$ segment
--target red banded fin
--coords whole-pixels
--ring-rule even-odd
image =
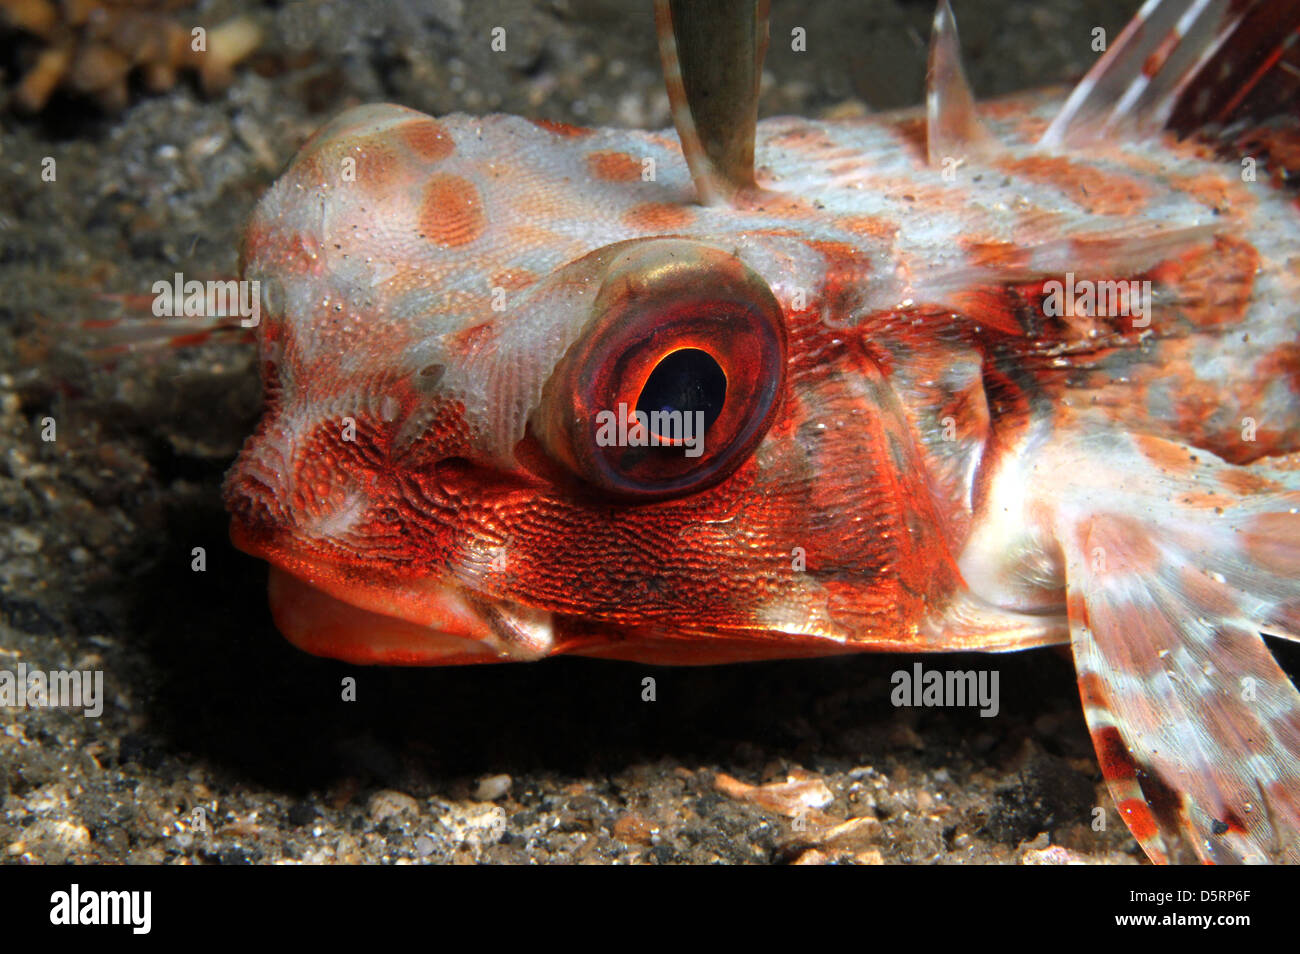
[[[769,0],[656,0],[655,8],[660,54],[675,126],[700,199],[706,204],[729,204],[741,193],[754,191],[754,147],[760,77],[768,40]]]
[[[1295,34],[1300,25],[1300,0],[1148,0],[1093,68],[1081,80],[1040,140],[1043,146],[1056,149],[1119,136],[1139,138],[1168,128],[1185,135],[1206,126],[1222,125],[1247,112],[1257,118],[1281,111],[1294,111],[1299,77],[1287,71],[1295,54]]]
[[[1244,5],[1243,13],[1225,29],[1218,43],[1183,87],[1166,125],[1184,136],[1204,126],[1220,126],[1242,117],[1261,119],[1280,113],[1298,114],[1300,87],[1300,3],[1283,0],[1270,1]]]
[[[926,101],[927,123],[927,160],[932,167],[942,166],[945,161],[959,161],[981,155],[994,141],[976,115],[975,102],[962,65],[956,22],[948,0],[940,0],[933,22],[928,60]]]
[[[1102,768],[1121,816],[1154,862],[1300,863],[1300,694],[1274,659],[1259,632],[1279,632],[1294,638],[1300,582],[1300,473],[1285,466],[1233,467],[1204,452],[1154,438],[1134,437],[1132,456],[1107,445],[1105,462],[1087,456],[1069,465],[1080,481],[1060,511],[1057,535],[1066,556],[1067,610],[1083,705]]]

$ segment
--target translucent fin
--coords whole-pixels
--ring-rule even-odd
[[[754,189],[754,146],[760,76],[768,40],[769,0],[712,0],[706,3],[687,0],[656,0],[655,9],[661,59],[675,124],[700,200],[707,204],[726,204],[743,191]]]
[[[933,23],[928,60],[926,101],[927,119],[927,156],[930,166],[939,166],[947,159],[961,160],[984,152],[994,142],[975,113],[975,102],[962,66],[957,28],[948,0],[940,0]]]
[[[1085,712],[1102,767],[1119,812],[1154,862],[1300,863],[1300,695],[1273,658],[1259,632],[1279,632],[1295,638],[1300,607],[1300,473],[1286,460],[1271,466],[1233,467],[1201,451],[1153,438],[1136,437],[1131,457],[1108,445],[1104,452],[1106,471],[1124,470],[1123,477],[1105,477],[1096,460],[1071,464],[1073,473],[1096,475],[1084,497],[1062,508],[1058,539],[1065,553],[1069,625]]]
[[[1027,307],[1032,285],[1040,289],[1048,281],[1066,282],[1071,272],[1076,280],[1120,281],[1134,279],[1199,247],[1209,246],[1222,226],[1213,224],[1173,228],[1149,227],[1048,238],[1043,241],[1027,240],[1000,259],[990,255],[980,264],[961,263],[956,266],[942,262],[916,272],[912,278],[912,288],[923,289],[928,300],[948,305],[974,322],[1016,336],[1031,336],[1039,344],[1050,348],[1060,343],[1053,336],[1072,332],[1068,324],[1045,324],[1034,308]],[[1164,307],[1177,303],[1179,290],[1157,285]],[[1133,325],[1115,320],[1131,331]]]
[[[1300,22],[1300,0],[1148,0],[1095,66],[1081,80],[1040,141],[1047,148],[1060,148],[1115,136],[1138,138],[1169,128],[1185,134],[1207,125],[1228,123],[1248,102],[1257,118],[1269,112],[1295,107],[1296,78],[1285,70]]]
[[[255,342],[255,329],[243,318],[234,314],[211,317],[158,317],[153,314],[154,294],[121,294],[103,293],[94,298],[105,306],[105,314],[94,318],[36,316],[35,326],[28,336],[30,346],[47,348],[57,345],[70,348],[79,354],[94,361],[107,361],[123,354],[189,348],[207,344],[242,345]]]
[[[255,330],[242,324],[240,316],[223,316],[215,318],[158,318],[148,317],[94,319],[78,322],[77,331],[81,352],[92,358],[105,358],[124,353],[186,348],[212,343],[233,344],[248,344],[255,341]]]

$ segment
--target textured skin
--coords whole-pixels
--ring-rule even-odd
[[[996,148],[964,161],[951,177],[927,161],[923,114],[834,123],[783,118],[760,122],[755,153],[759,192],[723,208],[697,206],[689,173],[672,133],[572,129],[503,116],[432,118],[386,104],[352,109],[315,134],[260,204],[245,236],[244,277],[263,282],[260,348],[267,410],[226,483],[236,544],[272,562],[271,597],[278,625],[300,647],[354,661],[423,664],[529,659],[562,652],[663,662],[707,662],[873,650],[1013,649],[1072,642],[1091,728],[1122,814],[1153,859],[1300,860],[1300,725],[1294,691],[1257,634],[1300,635],[1300,472],[1300,365],[1296,203],[1275,182],[1298,139],[1288,123],[1245,132],[1261,162],[1259,182],[1243,182],[1237,165],[1192,142],[1101,143],[1084,154],[1045,152],[1035,144],[1061,106],[1055,97],[1026,96],[979,109]],[[668,235],[692,240],[732,255],[768,285],[784,316],[789,351],[779,405],[765,438],[727,477],[701,492],[651,503],[599,493],[566,470],[537,438],[558,413],[545,388],[564,355],[589,333],[601,280],[635,244]],[[1043,284],[1070,271],[1079,278],[1152,280],[1154,301],[1149,327],[1098,315],[1046,316]]]

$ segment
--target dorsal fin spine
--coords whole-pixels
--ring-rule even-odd
[[[757,189],[754,177],[754,142],[762,61],[767,48],[770,0],[654,0],[661,60],[673,118],[700,200],[707,204],[729,203]]]
[[[939,0],[933,23],[928,61],[926,100],[927,122],[927,160],[931,166],[938,166],[946,159],[961,159],[983,151],[993,140],[975,113],[975,102],[961,62],[956,23],[948,0]]]

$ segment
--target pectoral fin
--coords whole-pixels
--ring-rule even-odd
[[[1261,631],[1296,637],[1300,555],[1300,498],[1294,472],[1280,472],[1276,482],[1259,471],[1206,460],[1205,453],[1147,439],[1142,442],[1153,471],[1139,476],[1164,491],[1139,502],[1116,494],[1097,494],[1097,504],[1109,498],[1113,506],[1070,509],[1059,535],[1066,557],[1068,618],[1083,704],[1098,756],[1118,810],[1150,858],[1158,862],[1300,863],[1300,696],[1263,641]],[[1176,461],[1199,455],[1198,478],[1185,487]],[[1213,485],[1254,489],[1248,494],[1205,495]]]

